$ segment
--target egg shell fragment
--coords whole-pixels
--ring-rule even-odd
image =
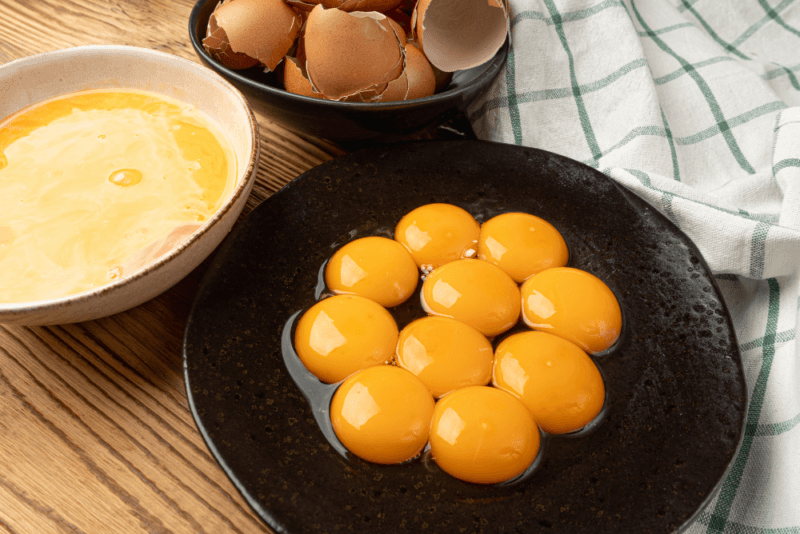
[[[412,32],[414,39],[420,43],[423,51],[432,65],[445,72],[467,69],[483,64],[492,58],[501,47],[510,31],[510,26],[508,6],[505,0],[419,0],[412,17]]]
[[[234,52],[244,54],[255,59],[273,71],[293,45],[302,25],[301,17],[282,0],[229,0],[216,9],[214,15],[218,26],[223,29],[229,40],[230,47]]]
[[[287,91],[304,96],[321,99],[324,99],[324,95],[314,91],[312,85],[308,79],[304,69],[297,58],[286,56],[284,64],[284,85]]]
[[[377,12],[365,12],[347,13],[338,9],[326,9],[320,5],[313,9],[307,20],[304,37],[304,46],[306,57],[306,71],[314,89],[332,100],[359,99],[363,101],[377,101],[390,83],[400,77],[405,67],[405,52],[395,28],[387,17]]]
[[[405,69],[399,77],[388,84],[387,89],[374,101],[379,102],[389,102],[402,101],[408,99],[409,89],[409,81],[407,73]]]
[[[408,78],[409,89],[406,99],[409,100],[433,95],[436,89],[436,80],[434,71],[424,54],[415,46],[410,43],[406,48],[406,74]]]
[[[236,69],[244,69],[252,67],[258,64],[258,60],[242,53],[237,53],[232,50],[228,37],[224,29],[219,26],[216,19],[216,12],[223,3],[219,3],[210,17],[207,28],[207,36],[203,39],[202,43],[205,49],[213,58],[229,68]]]

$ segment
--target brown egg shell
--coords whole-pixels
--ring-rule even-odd
[[[425,55],[433,66],[445,72],[467,69],[480,65],[491,59],[502,46],[510,32],[509,10],[506,0],[419,0],[412,16],[412,34],[414,39],[419,42]]]
[[[410,87],[407,69],[405,69],[398,78],[390,82],[385,91],[374,101],[379,102],[394,102],[407,100]]]
[[[213,58],[229,68],[236,69],[243,69],[252,67],[258,64],[258,60],[242,53],[237,53],[232,50],[226,32],[217,23],[215,14],[217,9],[222,5],[221,1],[210,16],[207,28],[207,36],[203,39],[202,43],[205,49],[209,54]]]
[[[406,99],[408,100],[425,97],[433,95],[436,89],[436,78],[432,67],[422,52],[410,41],[406,49],[406,68],[405,73],[408,77],[409,89]]]
[[[270,70],[274,70],[292,46],[300,30],[302,18],[282,0],[228,0],[215,11],[216,22],[226,33],[233,51],[245,54],[257,60]]]
[[[376,101],[389,85],[401,75],[405,67],[405,53],[400,35],[387,17],[377,12],[344,12],[338,9],[327,9],[318,5],[310,14],[306,25],[303,45],[306,56],[306,72],[315,90],[334,100],[349,100],[351,96],[364,101]]]
[[[297,58],[286,56],[284,63],[284,73],[283,80],[286,90],[292,93],[314,98],[325,99],[324,95],[315,91],[309,81],[302,65]]]

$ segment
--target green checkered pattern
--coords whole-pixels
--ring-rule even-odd
[[[800,302],[800,0],[511,0],[513,44],[506,70],[487,96],[470,107],[468,115],[479,138],[541,148],[579,160],[601,171],[646,199],[693,239],[711,267],[732,314],[741,349],[750,397],[744,442],[716,497],[687,529],[688,533],[800,533],[800,356],[797,335]]]

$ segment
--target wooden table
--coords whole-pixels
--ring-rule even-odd
[[[189,308],[205,268],[205,264],[165,294],[130,311],[93,322],[49,327],[23,327],[0,325],[0,531],[14,534],[43,533],[247,533],[268,531],[231,484],[206,447],[189,412],[182,376],[182,333]],[[188,39],[188,19],[195,0],[0,0],[0,64],[37,53],[86,44],[123,44],[156,49],[198,61]],[[329,142],[298,136],[258,116],[262,148],[257,181],[243,215],[302,172],[346,151]]]

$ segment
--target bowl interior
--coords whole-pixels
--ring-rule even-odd
[[[254,181],[259,153],[257,126],[246,100],[233,86],[210,70],[192,61],[162,52],[127,46],[100,45],[70,48],[27,57],[0,66],[0,85],[3,89],[0,101],[0,119],[43,100],[81,90],[111,88],[125,88],[151,91],[195,106],[214,121],[229,141],[237,161],[236,182],[229,197],[216,213],[188,238],[138,271],[115,282],[81,293],[35,302],[0,304],[0,323],[21,324],[56,324],[89,320],[126,310],[158,295],[191,271],[219,244],[240,212]]]
[[[238,163],[237,184],[241,183],[247,163],[252,159],[256,150],[249,108],[244,98],[231,86],[210,71],[188,60],[164,53],[140,48],[121,46],[83,46],[46,53],[12,62],[0,67],[0,87],[4,87],[3,96],[0,100],[0,119],[42,100],[81,90],[108,88],[128,88],[152,91],[193,105],[212,118],[232,144]]]

